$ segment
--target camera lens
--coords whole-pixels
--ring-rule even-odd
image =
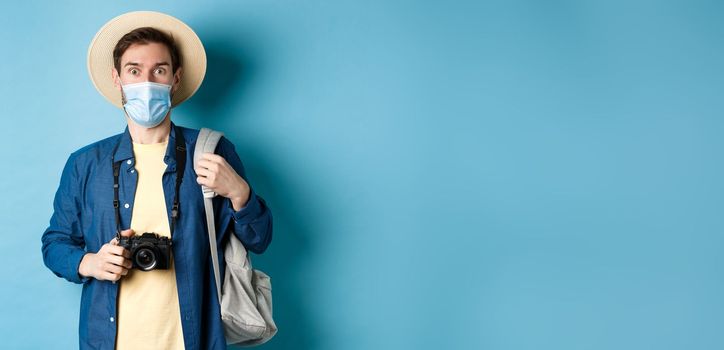
[[[150,270],[154,268],[157,262],[156,255],[152,249],[148,248],[140,248],[136,253],[134,257],[135,262],[138,267],[142,270]]]

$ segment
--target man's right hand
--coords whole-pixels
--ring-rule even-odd
[[[118,245],[118,239],[114,237],[109,243],[104,244],[97,253],[89,253],[85,254],[80,263],[78,271],[81,276],[86,277],[92,277],[98,280],[118,281],[122,276],[127,275],[128,271],[133,265],[130,259],[130,252],[124,248]],[[121,232],[121,236],[126,237],[133,236],[134,231],[130,229]]]

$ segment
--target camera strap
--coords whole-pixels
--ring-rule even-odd
[[[179,199],[180,185],[182,181],[186,162],[186,146],[184,137],[180,129],[176,125],[175,130],[175,144],[176,174],[175,192],[174,196],[173,205],[171,212],[171,218],[170,233],[172,234],[174,231],[176,220],[179,214]],[[115,212],[116,230],[116,236],[120,241],[121,235],[119,200],[119,182],[120,162],[114,162],[113,158],[120,142],[116,145],[112,154],[111,161],[113,166],[114,186],[114,197],[113,204]]]

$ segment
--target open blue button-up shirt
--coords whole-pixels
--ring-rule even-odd
[[[125,132],[88,145],[72,153],[66,162],[54,200],[54,210],[49,226],[42,235],[42,251],[45,265],[58,276],[83,286],[80,309],[79,340],[81,349],[113,349],[115,345],[118,284],[79,276],[78,269],[81,259],[88,252],[95,253],[115,236],[116,228],[115,221],[112,161],[122,161],[119,178],[119,190],[121,229],[129,229],[137,182],[130,132],[126,126]],[[172,244],[184,341],[187,349],[226,349],[210,256],[202,192],[193,167],[193,152],[199,131],[181,127],[186,143],[186,166],[179,196],[180,207],[175,229],[172,235]],[[259,254],[265,251],[272,239],[272,215],[264,200],[252,190],[245,208],[235,211],[229,199],[220,196],[214,197],[214,206],[221,272],[225,268],[223,246],[230,232],[236,235],[249,251]],[[169,221],[175,189],[176,164],[174,148],[176,128],[171,122],[171,132],[164,160],[167,166],[162,179]],[[223,136],[215,150],[246,180],[244,169],[232,143]],[[114,147],[118,142],[118,150],[112,155]]]

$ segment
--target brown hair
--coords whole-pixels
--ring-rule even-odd
[[[143,45],[151,43],[159,43],[165,45],[169,51],[171,58],[172,72],[175,73],[178,68],[182,66],[181,57],[178,49],[172,37],[157,29],[150,27],[142,27],[133,30],[122,37],[115,46],[113,52],[114,67],[120,75],[121,69],[121,58],[127,49],[134,44],[139,44]]]

